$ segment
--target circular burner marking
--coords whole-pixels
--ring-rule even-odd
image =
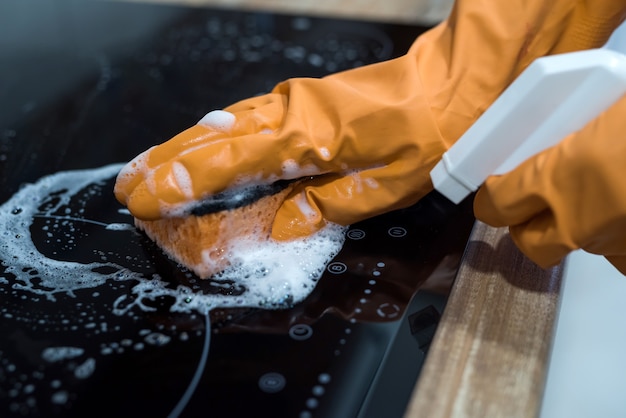
[[[347,267],[344,263],[340,262],[333,262],[328,265],[327,270],[329,272],[332,274],[341,274],[347,271]]]
[[[405,228],[401,227],[391,227],[388,231],[388,233],[391,237],[396,238],[405,237],[403,236],[407,235],[407,231]]]
[[[366,232],[360,229],[353,229],[348,231],[346,235],[349,239],[356,240],[360,240],[362,239],[366,236]]]
[[[385,318],[393,318],[397,317],[400,311],[400,307],[398,305],[390,303],[383,303],[378,307],[376,312],[380,317]]]
[[[270,393],[276,393],[281,391],[285,387],[286,383],[286,379],[282,374],[275,372],[270,372],[261,376],[258,383],[259,387],[263,392]]]
[[[309,339],[313,333],[313,328],[306,324],[296,324],[289,329],[289,336],[295,340],[301,341]]]

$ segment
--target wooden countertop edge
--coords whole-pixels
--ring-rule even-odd
[[[453,0],[397,0],[392,2],[381,0],[308,0],[289,1],[281,0],[116,0],[120,1],[129,1],[181,5],[192,7],[205,7],[220,8],[232,10],[289,14],[316,17],[339,18],[357,20],[365,20],[386,23],[429,25],[434,25],[442,21],[448,15],[453,4]]]
[[[536,417],[539,413],[547,371],[547,366],[557,311],[562,271],[562,266],[543,270],[521,254],[510,238],[506,228],[493,228],[476,221],[450,297],[406,413],[406,418],[425,417],[431,418],[468,417]]]

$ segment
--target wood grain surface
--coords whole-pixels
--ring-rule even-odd
[[[405,23],[433,24],[442,20],[447,16],[454,0],[136,0],[151,2],[184,4],[194,6],[202,6],[221,7],[244,10],[263,10],[284,13],[300,13],[311,15]]]
[[[473,231],[448,303],[431,347],[407,412],[406,416],[435,418],[452,417],[534,417],[538,415],[546,377],[547,365],[556,315],[562,268],[541,269],[522,255],[511,240],[505,228],[495,229],[477,221]]]

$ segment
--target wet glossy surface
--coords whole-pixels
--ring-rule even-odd
[[[425,202],[410,211],[394,213],[351,226],[344,246],[307,300],[287,310],[213,309],[208,317],[199,312],[171,312],[172,298],[156,297],[132,304],[136,279],[118,276],[73,292],[37,293],[24,287],[20,274],[47,274],[23,267],[19,275],[8,272],[17,262],[7,257],[0,273],[0,416],[266,416],[285,417],[377,415],[381,410],[392,416],[404,408],[453,278],[473,220],[467,206],[443,220]],[[33,8],[16,1],[0,3],[0,202],[7,202],[24,184],[63,170],[91,169],[128,160],[155,143],[162,142],[199,119],[208,111],[268,90],[278,81],[292,76],[318,76],[402,54],[422,28],[285,16],[102,2],[44,2]],[[200,281],[173,264],[141,234],[115,227],[131,222],[112,196],[112,177],[73,196],[70,204],[53,213],[47,210],[58,189],[32,196],[40,207],[39,214],[26,221],[37,252],[55,261],[104,263],[93,275],[125,269],[148,280],[156,276],[169,288],[182,287],[192,292],[236,292],[236,286]],[[5,233],[2,240],[20,246],[22,238]],[[20,208],[2,208],[18,215]],[[417,297],[407,306],[418,288]]]

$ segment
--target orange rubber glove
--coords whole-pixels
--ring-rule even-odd
[[[271,183],[279,179],[305,178],[287,198],[276,215],[272,232],[273,238],[284,239],[306,235],[322,227],[328,221],[346,225],[392,210],[410,206],[432,189],[429,172],[443,154],[526,66],[536,58],[547,54],[597,46],[605,41],[607,35],[596,30],[608,22],[616,27],[622,16],[607,5],[591,26],[581,11],[587,2],[571,0],[544,1],[540,0],[458,0],[448,20],[418,38],[406,56],[317,79],[292,79],[278,85],[267,95],[242,101],[226,109],[229,113],[216,113],[170,140],[143,153],[125,167],[118,177],[115,190],[118,200],[127,206],[134,216],[147,220],[184,214],[199,200],[224,191]],[[587,34],[562,43],[564,31]],[[596,1],[610,6],[617,1]]]
[[[479,219],[493,226],[509,226],[511,237],[521,250],[532,260],[544,267],[556,264],[571,251],[581,248],[592,253],[603,255],[622,272],[626,274],[626,123],[626,97],[579,132],[566,138],[558,145],[547,150],[528,160],[512,171],[503,175],[489,177],[477,194],[474,203],[475,214]]]

